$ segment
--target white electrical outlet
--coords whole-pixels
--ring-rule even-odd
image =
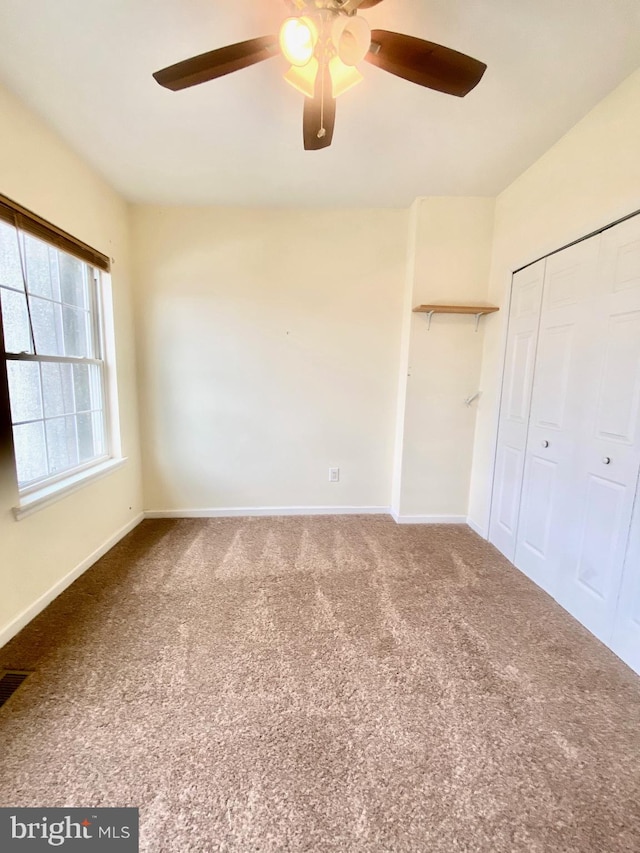
[[[337,483],[340,479],[340,468],[329,468],[329,482]]]

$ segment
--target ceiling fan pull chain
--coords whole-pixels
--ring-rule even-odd
[[[326,134],[326,129],[324,126],[324,117],[325,95],[325,80],[326,76],[323,67],[322,71],[321,84],[321,103],[320,128],[317,133],[317,138],[319,139],[323,138]]]

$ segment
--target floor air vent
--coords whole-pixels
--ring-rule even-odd
[[[25,680],[31,673],[27,671],[4,670],[0,670],[0,708],[15,693]]]

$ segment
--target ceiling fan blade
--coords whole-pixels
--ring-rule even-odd
[[[358,9],[367,9],[379,4],[383,0],[344,0],[340,8],[340,9],[350,13]]]
[[[319,74],[316,82],[314,98],[305,97],[303,123],[304,150],[318,150],[331,146],[335,122],[336,100],[332,95],[332,85],[329,70],[325,67],[324,72]]]
[[[464,96],[476,86],[482,77],[487,66],[478,60],[443,46],[413,37],[382,30],[373,30],[371,34],[372,47],[365,57],[368,62],[390,73],[417,84],[442,92],[460,97]]]
[[[169,89],[176,91],[200,84],[242,69],[277,55],[279,48],[277,36],[264,36],[231,45],[190,58],[154,73],[153,76],[159,84]]]

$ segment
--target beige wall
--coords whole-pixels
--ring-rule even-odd
[[[606,98],[552,148],[497,198],[489,299],[506,308],[512,272],[523,265],[640,208],[640,70]],[[497,424],[499,388],[505,342],[507,313],[504,309],[487,327],[484,346],[481,384],[484,392],[480,404],[474,450],[469,516],[475,528],[485,534],[488,526],[492,470]]]
[[[128,216],[126,204],[45,125],[6,92],[0,89],[0,191],[115,259],[112,276],[122,444],[128,463],[122,468],[18,522],[10,512],[18,501],[13,458],[5,441],[0,456],[0,643],[8,638],[24,613],[142,511],[131,301],[130,297]]]
[[[278,507],[389,507],[408,212],[391,210],[258,210],[143,206],[133,209],[133,234],[136,253],[137,314],[146,508],[153,511]],[[340,483],[328,483],[328,467],[340,467]]]
[[[464,400],[478,391],[480,386],[480,365],[485,318],[476,334],[474,317],[443,314],[433,316],[430,329],[425,314],[410,314],[412,307],[422,304],[485,304],[491,254],[494,200],[485,198],[426,198],[417,200],[413,210],[411,243],[412,255],[406,285],[410,297],[407,302],[400,371],[406,390],[402,399],[397,440],[402,447],[395,457],[396,470],[393,511],[402,520],[436,520],[440,517],[462,520],[466,519],[477,401],[465,407]]]

